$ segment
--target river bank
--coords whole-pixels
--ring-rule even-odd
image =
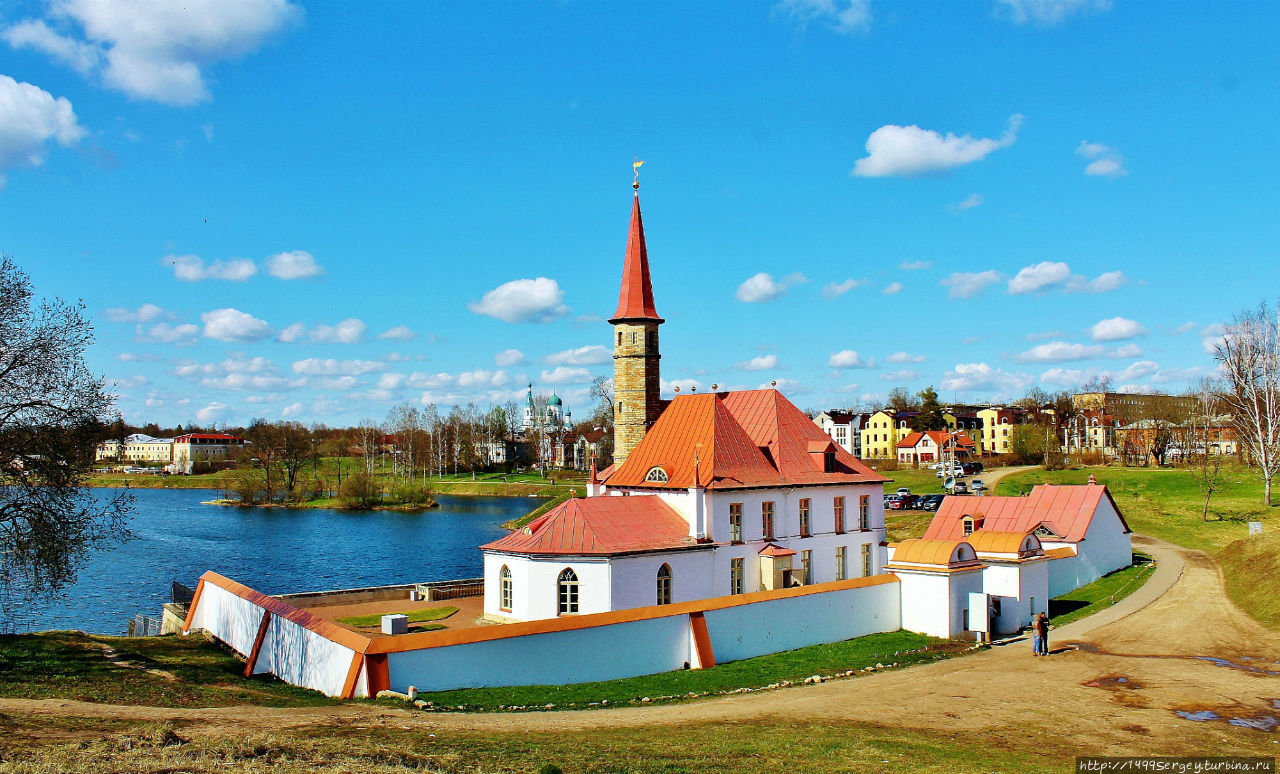
[[[302,503],[288,502],[262,503],[247,503],[238,499],[218,498],[213,500],[201,501],[201,505],[210,505],[230,507],[259,508],[279,508],[295,510],[319,509],[342,511],[421,513],[441,506],[433,497],[429,502],[421,504],[389,504],[370,506],[344,506],[335,498],[323,498]]]
[[[581,494],[586,493],[584,480],[556,481],[550,478],[546,481],[459,480],[433,479],[426,480],[427,487],[435,493],[464,496],[513,497],[531,497],[552,498],[566,496],[572,489]],[[216,474],[183,476],[132,476],[120,475],[91,477],[86,485],[97,488],[160,489],[227,491],[234,489],[233,483],[229,477]],[[332,503],[314,507],[333,507]]]

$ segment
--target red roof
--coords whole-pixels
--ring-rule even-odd
[[[927,539],[963,539],[963,516],[983,519],[981,529],[989,531],[1028,533],[1043,524],[1070,543],[1083,540],[1093,517],[1105,496],[1118,515],[1125,532],[1129,531],[1128,526],[1106,487],[1102,485],[1084,485],[1070,486],[1043,484],[1035,487],[1029,496],[992,496],[988,497],[946,496],[923,536]]]
[[[637,193],[633,201],[633,210],[617,310],[609,322],[616,323],[625,320],[653,320],[660,323],[664,321],[656,312],[652,288],[640,207]]]
[[[914,431],[897,444],[897,448],[913,448],[926,436],[930,438],[937,447],[944,448],[947,444],[947,439],[953,435],[945,431],[935,430],[928,431]],[[973,440],[963,433],[955,433],[954,438],[955,444],[960,447],[969,447],[974,446]]]
[[[762,556],[775,557],[783,557],[796,555],[796,551],[779,546],[773,543],[769,543],[757,553]]]
[[[659,497],[655,496],[607,496],[571,499],[557,506],[522,529],[482,546],[482,549],[525,554],[609,555],[647,551],[669,550],[695,547],[699,544],[689,534],[689,523]]]
[[[636,487],[661,489],[771,487],[810,484],[881,483],[888,480],[830,441],[820,428],[776,390],[768,389],[676,396],[622,465],[618,466],[607,479],[610,487]],[[666,481],[646,480],[655,466],[665,473]],[[834,454],[834,471],[824,471],[825,455]]]

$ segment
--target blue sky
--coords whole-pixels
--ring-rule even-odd
[[[936,386],[945,399],[1002,400],[1037,386],[1058,390],[1101,374],[1138,389],[1180,389],[1214,367],[1206,349],[1232,314],[1275,294],[1280,241],[1280,68],[1276,68],[1280,4],[1062,0],[986,0],[949,3],[813,0],[766,3],[314,3],[274,1],[57,0],[6,5],[0,12],[0,245],[29,273],[41,294],[83,299],[98,326],[90,364],[118,383],[120,409],[130,421],[243,423],[256,416],[342,424],[384,416],[399,401],[491,404],[554,387],[580,417],[589,413],[588,382],[611,371],[608,347],[629,218],[632,155],[644,158],[641,195],[658,309],[664,316],[662,373],[667,384],[753,388],[774,381],[801,407],[872,404],[895,386]]]

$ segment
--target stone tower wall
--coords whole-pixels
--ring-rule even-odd
[[[642,320],[618,322],[614,327],[614,399],[615,403],[614,462],[619,466],[638,444],[660,413],[659,333],[657,321]]]

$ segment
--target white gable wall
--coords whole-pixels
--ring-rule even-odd
[[[1130,565],[1132,561],[1131,535],[1124,532],[1123,523],[1108,498],[1103,497],[1090,523],[1083,540],[1075,544],[1044,542],[1045,549],[1062,545],[1072,545],[1078,553],[1074,558],[1055,559],[1049,564],[1049,592],[1052,597],[1057,597],[1089,583],[1109,573]]]
[[[484,551],[485,613],[496,617],[520,620],[532,620],[558,617],[558,577],[565,568],[572,568],[578,577],[579,614],[605,612],[611,609],[611,579],[608,560],[603,557],[566,556],[537,559],[521,555]],[[500,610],[500,570],[505,563],[512,572],[513,590],[513,604],[510,612]]]
[[[710,591],[713,585],[714,549],[707,548],[612,558],[611,609],[616,610],[656,605],[657,601],[657,572],[664,563],[670,566],[672,573],[672,603],[706,598],[713,595]]]
[[[1029,624],[1035,612],[1047,611],[1048,589],[1048,560],[1042,559],[1012,563],[1001,563],[988,557],[983,558],[989,564],[984,568],[982,592],[1000,598],[1000,616],[991,622],[996,633],[1012,633]]]

